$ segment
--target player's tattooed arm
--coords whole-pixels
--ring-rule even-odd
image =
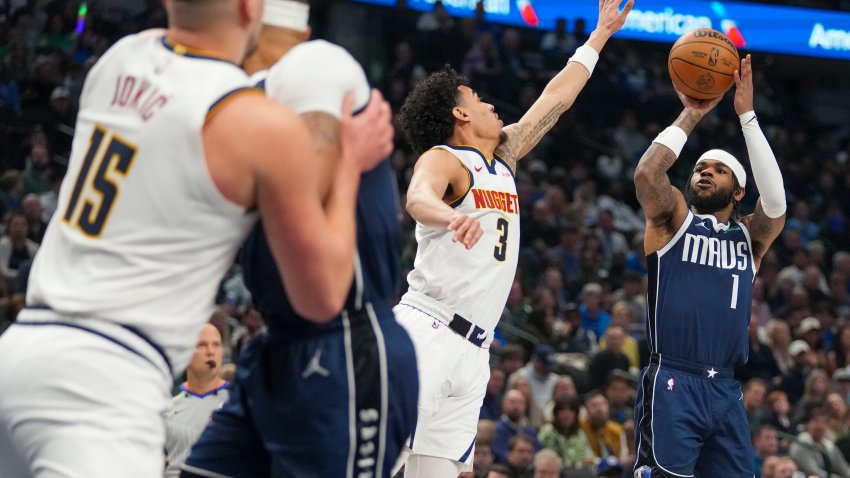
[[[662,144],[653,142],[641,158],[636,168],[634,178],[637,198],[643,209],[647,220],[647,233],[645,237],[645,247],[647,255],[662,248],[673,236],[676,230],[687,215],[687,205],[681,192],[670,183],[667,172],[677,160],[677,155],[668,147]],[[706,104],[699,108],[691,107],[688,102],[692,99],[684,98],[685,108],[673,125],[682,129],[686,134],[690,134],[704,115],[713,105]]]
[[[519,122],[503,128],[503,136],[502,141],[495,153],[507,162],[510,167],[515,171],[517,162],[536,146],[545,134],[550,131],[567,108],[563,103],[557,102],[549,106],[549,110],[540,115],[535,114],[530,119],[528,114]]]
[[[761,259],[767,251],[770,246],[779,235],[784,227],[786,218],[785,214],[777,218],[771,218],[764,213],[760,198],[756,204],[753,214],[745,217],[742,221],[748,227],[752,241],[753,253],[756,261],[756,265],[759,265]]]
[[[300,115],[310,131],[312,138],[316,155],[320,159],[317,165],[321,183],[320,187],[322,198],[326,198],[332,185],[333,173],[341,149],[340,126],[340,120],[328,113],[322,112],[307,112]]]

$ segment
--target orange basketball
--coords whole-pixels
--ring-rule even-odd
[[[736,47],[723,33],[709,28],[700,28],[684,34],[674,44],[668,57],[668,69],[674,86],[683,93],[696,99],[711,99],[723,95],[734,83],[734,71],[739,68],[740,60]]]

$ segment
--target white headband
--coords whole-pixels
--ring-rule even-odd
[[[263,15],[263,24],[273,26],[295,30],[303,32],[308,30],[309,10],[309,4],[290,0],[266,0]]]
[[[738,181],[740,187],[746,187],[746,180],[747,178],[745,170],[743,166],[734,156],[727,152],[719,149],[712,149],[702,154],[696,164],[705,160],[714,160],[722,163],[731,169]]]

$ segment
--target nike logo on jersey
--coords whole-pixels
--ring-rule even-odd
[[[496,209],[511,214],[519,214],[518,195],[506,192],[480,189],[472,189],[472,192],[476,209]]]
[[[480,172],[483,168],[484,167],[474,167],[475,172]]]
[[[320,365],[320,361],[322,353],[322,349],[318,349],[310,361],[305,369],[302,373],[302,379],[305,379],[314,374],[317,374],[323,377],[327,377],[330,375],[329,371]]]
[[[708,226],[706,226],[703,222],[699,222],[694,225],[696,226],[700,226],[706,229],[707,230],[709,230]]]

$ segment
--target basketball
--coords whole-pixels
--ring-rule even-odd
[[[697,99],[711,99],[723,95],[734,83],[734,71],[739,68],[740,60],[736,46],[722,33],[713,29],[701,28],[684,34],[674,44],[669,54],[668,65],[669,74],[675,87],[684,94]]]

